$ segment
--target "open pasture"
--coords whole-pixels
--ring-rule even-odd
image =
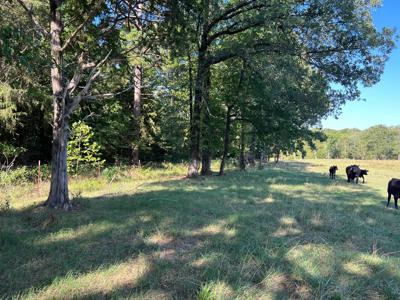
[[[11,203],[12,210],[0,215],[0,298],[47,299],[61,298],[90,299],[108,298],[161,299],[400,299],[400,237],[399,230],[400,212],[386,205],[386,186],[389,178],[400,177],[400,161],[301,160],[269,165],[262,170],[230,171],[223,177],[216,176],[191,180],[184,178],[185,167],[175,168],[174,172],[151,170],[141,177],[140,172],[111,183],[101,178],[72,180],[71,187],[77,209],[67,213],[34,207],[41,198],[27,187],[13,188]],[[351,164],[359,164],[370,171],[365,184],[350,184],[346,182],[345,167]],[[337,180],[329,180],[328,169],[333,164],[338,165]]]

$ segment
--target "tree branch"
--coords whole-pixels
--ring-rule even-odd
[[[233,35],[247,30],[248,29],[263,25],[265,23],[264,20],[254,21],[247,24],[237,28],[233,28],[239,23],[236,22],[228,27],[224,30],[218,32],[208,37],[207,41],[209,45],[210,44],[217,38],[218,38],[224,35]]]
[[[109,51],[107,55],[96,65],[94,67],[90,73],[89,76],[88,80],[86,84],[80,92],[75,96],[71,98],[71,102],[69,102],[66,108],[66,115],[70,117],[71,114],[76,108],[80,103],[82,99],[86,97],[92,84],[101,73],[100,68],[108,59],[112,51]],[[77,68],[82,68],[86,65],[88,69],[90,65],[91,64],[81,65],[82,66]],[[67,85],[70,86],[74,89],[76,88],[70,83]],[[77,80],[79,76],[79,81],[81,75],[77,75]],[[82,56],[81,54],[80,58],[80,60]]]
[[[29,9],[23,0],[17,0],[17,2],[21,5],[28,15],[36,27],[38,33],[44,37],[48,37],[50,34],[38,21],[33,13],[31,9]]]
[[[83,71],[87,69],[92,68],[96,66],[95,63],[84,63],[84,53],[82,52],[79,57],[78,60],[78,64],[77,68],[74,73],[73,77],[69,82],[67,86],[67,91],[70,95],[71,94],[74,92],[78,85],[81,79]]]
[[[207,33],[212,30],[212,29],[215,25],[221,21],[229,19],[245,11],[248,11],[248,9],[243,11],[240,9],[247,7],[257,1],[255,0],[249,0],[240,3],[232,7],[227,9],[221,14],[217,17],[212,20],[211,20],[206,29]]]
[[[130,85],[126,88],[118,92],[114,93],[109,93],[93,95],[88,95],[83,98],[85,100],[91,101],[95,101],[100,99],[104,99],[114,97],[129,91],[133,89],[136,86],[133,84],[131,85]]]
[[[71,43],[76,36],[88,21],[92,18],[93,18],[97,10],[97,8],[101,6],[104,1],[105,0],[98,0],[98,2],[95,8],[93,8],[93,9],[84,20],[75,30],[66,40],[64,44],[61,48],[61,51],[64,51]],[[93,6],[95,1],[96,0],[92,1],[91,6]],[[17,0],[20,1],[22,0]]]

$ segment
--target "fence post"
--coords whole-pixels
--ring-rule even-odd
[[[38,173],[37,184],[37,188],[39,196],[41,195],[41,162],[39,159],[38,164]]]

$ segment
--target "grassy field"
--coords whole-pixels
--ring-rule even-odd
[[[400,299],[400,212],[386,205],[386,186],[389,178],[400,177],[400,161],[363,161],[357,163],[371,171],[364,184],[348,184],[345,179],[345,166],[357,162],[351,161],[306,160],[269,165],[263,170],[231,171],[224,177],[215,176],[193,180],[184,179],[184,166],[171,167],[165,170],[139,170],[111,183],[101,178],[72,180],[71,189],[77,209],[69,213],[51,211],[33,206],[45,197],[47,186],[43,186],[41,192],[30,186],[3,189],[3,194],[10,194],[12,210],[0,216],[0,298],[47,299],[61,298],[72,299],[126,298],[135,299]],[[337,181],[329,180],[327,170],[334,162],[339,168]]]

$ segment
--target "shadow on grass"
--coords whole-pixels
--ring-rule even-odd
[[[238,296],[249,298],[266,295],[274,299],[352,297],[368,298],[379,297],[397,299],[400,294],[399,237],[392,232],[399,219],[397,212],[382,206],[381,195],[367,185],[351,185],[342,180],[332,181],[324,174],[307,172],[308,163],[297,163],[282,164],[262,170],[243,172],[232,172],[222,177],[213,177],[197,180],[176,180],[152,182],[133,194],[120,194],[79,200],[82,209],[68,213],[51,212],[45,209],[27,209],[10,213],[1,220],[0,261],[0,296],[40,295],[51,298],[66,292],[76,298],[129,297],[188,299],[195,297],[204,284],[219,285],[228,298]]]

